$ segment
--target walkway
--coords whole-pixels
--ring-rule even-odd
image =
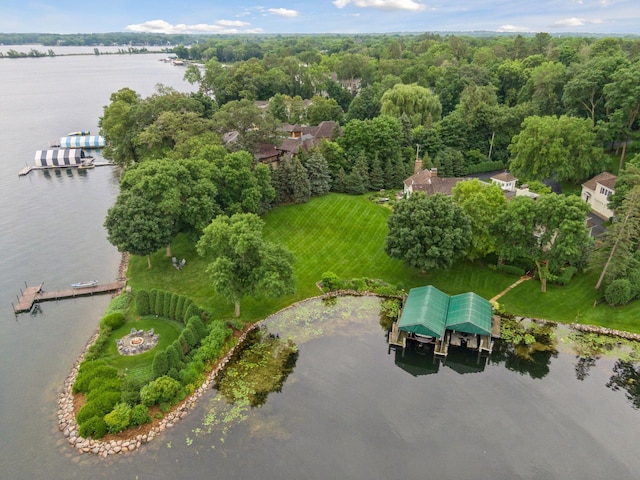
[[[526,275],[522,275],[518,280],[508,287],[490,299],[489,301],[492,302],[496,301],[512,289],[527,280],[529,280],[533,277]]]

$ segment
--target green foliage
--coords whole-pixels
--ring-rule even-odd
[[[153,311],[156,315],[161,316],[165,316],[164,313],[164,303],[165,295],[167,295],[167,292],[160,290],[158,290],[156,294],[155,306],[154,307]]]
[[[193,303],[189,303],[189,304],[184,312],[182,319],[185,324],[187,324],[188,320],[193,317],[195,316],[199,316],[199,311],[198,307],[194,304]]]
[[[427,196],[420,192],[415,192],[408,199],[398,202],[394,211],[388,220],[389,231],[386,238],[385,250],[391,257],[403,260],[410,266],[424,270],[449,268],[463,255],[470,243],[471,238],[471,225],[469,216],[449,197],[443,194],[438,194]]]
[[[503,264],[498,264],[496,267],[497,270],[506,273],[513,275],[521,276],[525,274],[525,270],[521,268],[513,265]]]
[[[631,294],[631,282],[627,279],[616,279],[605,289],[605,299],[609,305],[615,306],[624,305],[630,301],[632,297]]]
[[[85,394],[85,398],[89,401],[106,392],[114,392],[121,393],[122,385],[122,379],[119,377],[106,378],[101,376],[95,376],[89,384],[87,393]]]
[[[174,404],[183,399],[185,393],[181,384],[174,379],[167,376],[162,376],[151,382],[142,388],[140,393],[142,405],[148,406],[165,403],[170,404]]]
[[[139,426],[151,422],[151,417],[147,406],[140,404],[136,404],[131,410],[130,422],[131,426]]]
[[[192,350],[198,343],[198,338],[193,329],[189,327],[187,327],[182,331],[181,336],[183,336],[187,342],[189,346],[189,349]]]
[[[114,368],[106,365],[106,362],[99,360],[93,361],[86,361],[82,363],[79,369],[78,374],[74,383],[73,388],[73,393],[88,393],[90,383],[96,376],[104,380],[115,378],[118,376],[118,371]]]
[[[179,370],[182,363],[178,352],[172,343],[165,351],[167,355],[168,365],[169,370],[173,368]]]
[[[112,299],[105,311],[105,316],[112,313],[117,312],[125,313],[133,297],[133,294],[129,292],[124,292]]]
[[[184,317],[184,312],[185,302],[186,298],[182,295],[179,295],[177,301],[175,310],[174,315],[174,319],[177,321],[181,321]]]
[[[156,301],[158,293],[158,289],[152,288],[149,292],[149,314],[155,314],[155,311]]]
[[[95,416],[90,418],[84,422],[79,424],[79,428],[78,432],[81,437],[86,438],[100,439],[105,436],[108,430],[107,426],[102,416]]]
[[[466,166],[467,174],[469,175],[499,170],[504,168],[504,163],[498,160],[496,161],[486,161],[471,165]]]
[[[153,374],[155,378],[161,377],[166,374],[169,368],[169,361],[167,353],[164,349],[156,353],[153,360],[152,367]]]
[[[107,315],[103,317],[100,323],[100,327],[107,327],[113,330],[121,327],[125,323],[126,319],[124,314],[120,312],[115,312]]]
[[[562,272],[555,279],[553,283],[560,285],[567,285],[573,277],[577,272],[577,268],[573,266],[565,267]]]
[[[100,410],[95,403],[89,402],[80,408],[76,416],[76,420],[79,425],[94,417],[103,417],[105,413]]]
[[[382,301],[380,311],[380,324],[385,331],[391,331],[393,323],[399,319],[400,305],[400,300],[396,299],[386,299]]]
[[[110,433],[118,433],[126,429],[130,425],[132,409],[127,403],[117,403],[113,410],[104,416],[104,420]]]
[[[179,296],[177,294],[173,293],[172,295],[171,293],[169,312],[168,318],[173,319],[171,320],[176,320],[176,312],[177,304]]]
[[[132,406],[136,404],[140,401],[140,389],[153,379],[149,376],[125,376],[122,381],[121,392],[121,401],[126,403]]]
[[[325,272],[322,276],[322,284],[323,288],[329,290],[329,291],[337,289],[339,284],[339,277],[335,273],[331,272]]]
[[[145,316],[151,314],[150,307],[150,300],[149,291],[142,289],[136,291],[135,295],[136,307],[136,311],[139,316]]]
[[[207,330],[204,324],[199,316],[192,316],[187,323],[187,327],[192,329],[196,335],[199,340],[207,335]]]
[[[172,319],[172,317],[170,313],[171,306],[171,302],[173,295],[173,294],[169,292],[165,292],[163,306],[162,315],[163,317]]]

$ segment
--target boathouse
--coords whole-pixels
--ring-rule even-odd
[[[36,167],[76,167],[81,165],[89,158],[82,149],[50,149],[48,150],[38,150],[35,154],[35,161]]]
[[[66,136],[59,139],[58,146],[61,148],[103,148],[105,145],[105,141],[103,137],[99,136]]]
[[[391,344],[405,347],[408,341],[434,345],[434,353],[447,356],[449,345],[466,347],[474,350],[492,352],[492,338],[499,337],[499,325],[495,325],[490,302],[472,292],[450,296],[430,285],[411,289],[405,301],[400,318],[394,325],[389,340]]]

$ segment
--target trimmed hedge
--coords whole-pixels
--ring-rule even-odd
[[[114,406],[113,410],[104,416],[104,420],[110,433],[118,433],[124,430],[130,425],[132,408],[126,403],[119,403]]]
[[[149,292],[149,309],[148,314],[154,314],[155,312],[156,298],[157,298],[158,290],[156,289],[151,289]]]
[[[110,314],[103,317],[100,323],[100,326],[109,328],[113,330],[119,328],[125,324],[126,319],[125,315],[121,312],[115,312]]]
[[[526,273],[525,270],[519,267],[512,265],[502,264],[498,264],[496,267],[497,270],[504,273],[520,276],[524,275]]]
[[[174,321],[176,318],[176,312],[177,304],[179,296],[175,294],[171,294],[169,313],[169,318],[173,319]]]
[[[157,290],[155,305],[153,313],[159,316],[164,316],[163,311],[164,308],[164,304],[165,292],[161,290]]]
[[[146,316],[150,314],[150,303],[149,292],[145,290],[138,290],[135,295],[136,303],[136,311],[139,316]]]
[[[553,282],[555,284],[561,285],[563,286],[568,284],[573,277],[577,272],[577,268],[573,266],[569,266],[564,269],[561,274],[556,277]]]
[[[94,416],[89,419],[83,423],[79,425],[78,433],[81,437],[99,439],[103,437],[107,432],[107,425],[102,417]]]
[[[172,378],[167,376],[162,376],[151,382],[142,388],[141,393],[141,401],[147,407],[156,404],[160,404],[164,403],[173,404],[177,403],[185,398],[185,392],[183,387],[179,382]]]
[[[139,404],[133,407],[131,411],[131,419],[130,424],[133,426],[139,426],[151,422],[151,417],[148,409],[145,405]]]

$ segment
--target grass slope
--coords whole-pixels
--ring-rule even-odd
[[[320,293],[315,284],[321,279],[324,272],[331,271],[343,278],[367,277],[380,279],[406,289],[431,284],[449,294],[471,291],[489,299],[517,280],[517,277],[489,270],[482,263],[459,262],[451,270],[421,272],[406,266],[403,262],[387,257],[384,247],[389,209],[369,201],[366,195],[354,196],[331,194],[316,198],[305,204],[277,207],[264,217],[265,223],[264,235],[266,240],[282,244],[291,250],[296,257],[295,271],[297,288],[295,295],[274,299],[257,297],[243,299],[241,306],[242,319],[249,321],[259,320],[294,302]],[[640,302],[616,309],[603,305],[592,308],[597,295],[594,289],[596,273],[578,274],[567,287],[550,286],[546,294],[539,293],[540,285],[536,280],[524,282],[499,300],[508,310],[519,315],[541,318],[557,321],[589,323],[626,330],[640,332],[640,327],[634,324],[640,313]],[[181,234],[172,246],[174,256],[187,259],[187,266],[181,271],[175,269],[163,250],[152,255],[152,269],[147,269],[146,258],[132,257],[129,270],[130,284],[135,288],[157,288],[184,294],[219,318],[232,318],[234,305],[214,292],[206,272],[207,261],[199,257],[195,250],[196,239]]]

